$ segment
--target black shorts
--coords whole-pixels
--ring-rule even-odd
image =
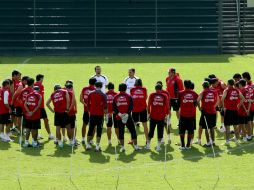
[[[17,117],[22,117],[23,115],[22,107],[15,107],[16,118]]]
[[[114,128],[117,128],[117,123],[116,116],[117,115],[113,114],[113,117],[108,118],[108,122],[106,123],[107,127],[112,127],[114,124]],[[114,122],[114,123],[113,124],[113,122]]]
[[[140,122],[146,122],[149,120],[147,119],[148,115],[146,108],[145,110],[144,110],[140,112],[133,112],[132,115],[133,120],[135,123]]]
[[[24,128],[37,130],[40,129],[41,129],[41,124],[40,119],[36,120],[29,120],[25,119],[25,121],[23,118],[23,124]]]
[[[40,116],[41,114],[40,118],[43,119],[47,119],[47,114],[45,108],[40,108]]]
[[[75,125],[76,121],[76,115],[71,115],[70,117],[69,115],[70,126],[71,128],[75,128],[76,123]]]
[[[248,124],[249,120],[250,122],[249,116],[238,116],[238,124]]]
[[[83,115],[83,123],[87,125],[88,124],[90,119],[89,114],[88,112],[84,112]]]
[[[253,121],[254,119],[254,111],[250,111],[249,117],[249,121]]]
[[[231,110],[227,110],[225,111],[224,120],[224,124],[225,126],[238,125],[238,111]]]
[[[10,105],[11,110],[11,114],[9,115],[13,116],[16,116],[16,110],[14,106],[15,105]]]
[[[194,132],[196,121],[195,117],[184,117],[180,116],[179,123],[179,134],[185,134],[185,133],[187,130],[189,135],[193,135],[194,133]]]
[[[120,140],[124,140],[125,129],[125,125],[126,127],[129,131],[131,135],[131,138],[132,140],[137,139],[137,134],[134,123],[133,119],[130,115],[129,117],[126,124],[123,123],[122,120],[117,120],[117,125],[119,128],[119,138]]]
[[[214,114],[210,114],[203,112],[202,113],[200,117],[199,126],[203,127],[201,128],[203,129],[207,129],[206,123],[207,122],[208,128],[211,129],[215,127],[216,125],[216,113]],[[206,122],[205,122],[204,116],[206,118]]]
[[[55,112],[54,119],[54,125],[56,126],[60,126],[61,128],[65,128],[69,123],[70,125],[70,119],[67,113],[65,112],[61,113]]]
[[[11,118],[9,113],[5,114],[1,114],[0,117],[0,124],[7,125],[5,124],[10,124],[11,122]]]
[[[165,122],[164,120],[155,120],[151,118],[150,121],[150,127],[148,136],[151,140],[154,136],[154,132],[157,125],[157,137],[158,139],[162,139],[163,137],[164,128]]]
[[[102,133],[102,129],[103,127],[104,117],[102,116],[92,116],[90,117],[89,126],[88,135],[86,135],[92,137],[94,133],[94,129],[96,128],[96,136],[100,138]]]
[[[170,105],[173,109],[173,111],[179,111],[180,106],[179,101],[178,99],[170,99]]]

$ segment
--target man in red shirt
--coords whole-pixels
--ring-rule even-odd
[[[248,90],[250,98],[251,103],[252,101],[249,115],[249,120],[248,124],[250,125],[251,135],[251,140],[253,137],[253,128],[254,112],[254,86],[251,80],[251,76],[249,72],[246,72],[242,73],[243,80],[244,79],[245,79],[247,83],[246,85],[246,89]]]
[[[148,139],[148,130],[147,123],[148,119],[147,110],[147,102],[146,104],[147,96],[147,90],[144,86],[143,88],[142,80],[140,79],[136,79],[134,87],[130,90],[130,94],[132,98],[133,102],[133,103],[132,115],[134,123],[137,124],[138,122],[142,122],[144,128],[144,132],[146,140],[147,143]]]
[[[226,140],[226,145],[229,145],[230,137],[230,126],[233,125],[234,129],[236,143],[240,142],[239,141],[239,134],[238,123],[239,125],[238,118],[238,109],[239,101],[241,106],[242,102],[243,104],[244,98],[241,92],[239,92],[239,90],[234,87],[234,81],[235,80],[231,79],[229,80],[228,81],[228,86],[224,91],[222,97],[222,106],[224,109],[225,116],[224,117],[224,121],[226,130],[225,134]]]
[[[94,130],[97,129],[96,134],[97,135],[96,142],[96,146],[95,151],[101,151],[100,147],[100,143],[103,125],[104,117],[105,114],[107,114],[107,98],[105,94],[101,91],[102,86],[103,86],[102,82],[96,82],[95,84],[96,90],[91,92],[88,96],[87,104],[87,108],[90,116],[89,127],[87,138],[86,150],[90,150],[91,148],[90,142],[92,139],[94,134]]]
[[[67,128],[67,130],[68,136],[72,136],[71,135],[70,123],[68,114],[70,110],[69,111],[70,105],[70,100],[69,93],[64,89],[62,89],[60,85],[55,85],[54,87],[54,91],[51,95],[49,99],[47,100],[46,104],[50,111],[55,114],[54,117],[54,124],[56,127],[56,141],[59,147],[62,148],[63,146],[63,142],[61,139],[61,128]],[[55,109],[52,109],[51,105],[50,105],[52,101]]]
[[[34,91],[33,91],[26,96],[26,99],[24,105],[24,113],[26,132],[26,137],[25,142],[22,147],[26,147],[30,146],[29,141],[30,133],[32,133],[32,146],[35,147],[39,147],[40,145],[38,142],[37,137],[38,139],[38,129],[41,129],[41,125],[40,118],[41,114],[40,113],[40,109],[42,101],[42,97],[39,93],[40,90],[39,87],[34,87]]]
[[[114,125],[115,130],[115,134],[116,134],[118,140],[119,133],[119,129],[117,128],[116,121],[116,115],[113,111],[113,101],[114,97],[118,94],[114,91],[114,84],[110,82],[109,81],[107,88],[108,86],[108,91],[106,92],[107,100],[108,114],[106,116],[107,133],[108,139],[108,145],[111,145],[112,126]]]
[[[241,134],[243,138],[243,141],[246,142],[251,140],[251,127],[249,124],[249,115],[251,106],[250,97],[251,99],[249,91],[246,88],[246,80],[242,79],[240,79],[238,83],[239,85],[239,89],[243,96],[245,100],[244,100],[243,104],[239,104],[238,109],[238,114],[239,120],[238,118],[239,124],[239,131]]]
[[[179,128],[179,133],[181,142],[181,146],[180,149],[182,150],[190,148],[192,139],[193,139],[194,132],[196,121],[196,110],[198,94],[192,90],[191,91],[192,83],[190,80],[185,80],[184,83],[185,90],[181,91],[179,94],[180,111]],[[185,134],[186,130],[188,133],[187,143],[185,147]]]
[[[89,86],[83,88],[80,95],[80,101],[84,106],[83,120],[82,133],[82,144],[85,144],[86,140],[85,141],[86,131],[87,125],[89,124],[89,120],[90,120],[88,111],[87,106],[88,96],[90,93],[91,92],[95,90],[95,86],[94,86],[96,82],[96,79],[94,78],[90,78],[89,81]]]
[[[113,106],[114,112],[117,116],[116,117],[117,121],[117,125],[119,129],[119,138],[121,146],[120,152],[121,152],[125,151],[124,142],[125,125],[127,127],[131,135],[131,138],[133,142],[135,150],[140,150],[139,146],[137,144],[137,135],[135,127],[131,114],[133,107],[133,101],[131,96],[126,93],[127,87],[127,85],[123,83],[119,85],[119,89],[120,93],[115,96],[113,102]]]
[[[0,88],[0,134],[0,138],[2,141],[6,141],[8,142],[12,141],[10,138],[11,116],[10,118],[10,115],[11,109],[9,105],[10,86],[10,84],[9,80],[4,80],[2,83],[2,88]],[[4,127],[5,129],[5,135],[4,132]]]
[[[15,70],[13,70],[12,73],[12,77],[11,82],[12,80],[13,85],[10,86],[10,90],[11,98],[12,99],[14,94],[18,87],[21,81],[21,73],[19,71]],[[16,115],[15,107],[14,105],[10,105],[12,112],[11,111],[11,115],[12,123],[13,121],[16,125],[15,115]],[[15,131],[15,128],[13,128],[12,131]]]
[[[156,92],[151,94],[150,93],[148,104],[148,112],[150,120],[150,128],[148,136],[148,140],[147,142],[146,149],[150,149],[150,147],[151,139],[152,139],[154,135],[154,131],[157,125],[157,131],[158,143],[156,149],[158,151],[162,150],[161,149],[161,142],[163,138],[163,134],[164,124],[165,119],[169,113],[169,101],[168,96],[162,93],[162,85],[158,84],[156,84],[155,88]]]
[[[182,80],[181,80],[179,76],[174,68],[170,68],[168,72],[168,77],[166,78],[167,90],[169,92],[170,98],[170,104],[173,109],[176,113],[177,119],[179,119],[179,99],[178,101],[179,92],[183,90],[184,89]]]
[[[214,128],[216,125],[216,108],[219,102],[219,100],[218,93],[214,90],[210,88],[210,86],[209,82],[205,81],[202,85],[204,90],[200,93],[198,98],[197,101],[200,112],[201,110],[201,115],[199,123],[198,140],[198,144],[201,144],[201,138],[203,129],[205,129],[206,139],[207,143],[203,146],[206,147],[210,147],[215,141]],[[211,136],[211,140],[210,142],[209,133],[210,132]],[[201,105],[200,107],[200,103],[201,101]],[[207,130],[208,127],[209,131]]]
[[[44,75],[40,74],[39,73],[36,77],[36,81],[34,85],[34,86],[38,86],[40,90],[39,89],[39,93],[40,93],[42,97],[42,101],[40,111],[41,115],[41,119],[43,119],[45,127],[46,130],[48,134],[48,138],[49,140],[53,140],[54,139],[54,135],[51,132],[50,125],[49,127],[49,122],[45,108],[44,97],[44,84],[43,86]]]

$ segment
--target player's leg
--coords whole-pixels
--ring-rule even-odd
[[[137,141],[137,134],[133,120],[131,117],[129,117],[127,122],[126,125],[131,135],[131,138],[133,142],[134,146],[134,148],[136,151],[142,149],[138,146]]]
[[[179,121],[179,133],[181,144],[180,150],[181,149],[185,149],[185,130],[186,132],[185,121],[184,120],[186,119],[180,116]]]
[[[150,149],[150,147],[151,141],[154,136],[154,132],[156,127],[156,121],[152,119],[150,119],[150,124],[149,128],[148,139],[147,143],[145,147],[146,149]]]
[[[125,151],[124,142],[124,136],[125,130],[125,126],[122,122],[121,120],[117,120],[117,124],[119,131],[119,139],[121,146],[120,152],[121,152]]]
[[[97,123],[96,122],[96,118],[94,116],[90,116],[89,127],[87,137],[86,149],[89,150],[91,149],[90,141],[92,140],[94,133],[95,128]]]
[[[88,112],[84,112],[83,115],[83,119],[82,132],[81,130],[82,136],[82,141],[81,139],[82,144],[85,144],[86,140],[85,141],[86,133],[87,126],[89,122],[89,113]]]
[[[146,140],[146,144],[148,140],[148,128],[147,124],[148,118],[147,110],[145,110],[141,112],[140,115],[140,121],[141,121],[144,128],[144,132]]]
[[[161,150],[161,142],[163,138],[164,128],[164,120],[160,120],[162,121],[157,121],[157,137],[158,141],[157,143],[156,150],[159,151]],[[165,145],[166,147],[166,144]]]
[[[116,119],[116,115],[114,113],[113,118],[114,123],[115,133],[116,134],[118,141],[119,139],[119,129],[118,124]]]
[[[104,118],[100,116],[95,118],[97,118],[96,126],[97,130],[96,135],[97,133],[96,140],[96,147],[95,151],[101,151],[100,144],[101,137],[102,133],[103,125],[103,120]]]
[[[112,134],[113,120],[113,116],[109,117],[108,116],[105,117],[108,117],[107,120],[106,127],[107,125],[107,131],[108,145],[111,145],[111,138]]]
[[[195,118],[189,118],[185,121],[188,121],[189,125],[189,127],[187,129],[188,134],[187,139],[187,141],[186,148],[190,148],[191,146],[191,142],[193,138],[194,134],[194,130],[195,126],[194,128],[195,122]]]

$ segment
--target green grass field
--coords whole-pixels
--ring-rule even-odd
[[[234,190],[252,190],[254,186],[254,164],[254,142],[236,145],[232,142],[229,148],[222,145],[224,138],[220,133],[216,133],[216,148],[217,158],[213,158],[212,150],[194,144],[191,150],[181,152],[175,144],[179,139],[176,127],[176,119],[173,115],[173,143],[167,147],[166,175],[164,178],[164,145],[160,153],[155,152],[156,138],[154,138],[151,151],[142,150],[136,153],[131,146],[126,145],[126,153],[120,153],[118,160],[115,160],[114,147],[107,147],[107,138],[104,130],[102,138],[102,152],[86,151],[83,146],[79,146],[71,156],[71,147],[66,145],[63,149],[56,148],[52,141],[42,140],[43,147],[38,149],[29,148],[20,150],[17,137],[14,143],[6,143],[0,142],[0,189],[19,189],[28,190],[32,189],[43,190],[102,189],[134,190],[139,189],[173,189],[178,190],[182,189],[195,190],[199,189]],[[231,78],[234,73],[248,71],[254,74],[254,55],[239,56],[229,55],[222,55],[218,56],[210,56],[144,57],[68,57],[0,57],[0,74],[1,80],[8,77],[13,69],[18,69],[25,75],[33,77],[40,72],[46,76],[44,82],[46,93],[45,98],[49,97],[55,83],[63,84],[68,79],[74,80],[75,94],[79,94],[83,86],[87,86],[88,78],[93,74],[95,65],[101,65],[103,73],[108,76],[109,80],[118,85],[126,77],[128,68],[132,67],[136,68],[136,75],[143,79],[144,86],[148,88],[149,92],[153,91],[155,82],[159,80],[165,81],[168,67],[175,67],[183,79],[192,79],[195,83],[197,92],[201,92],[201,83],[208,74],[213,73],[223,80]],[[78,103],[78,138],[80,139],[83,107]],[[140,145],[144,146],[145,140],[141,126],[138,139]],[[47,109],[51,128],[54,131],[53,116]],[[43,124],[40,133],[47,137]],[[126,132],[126,142],[130,136]],[[116,143],[113,138],[113,146]],[[200,117],[198,112],[197,121]]]

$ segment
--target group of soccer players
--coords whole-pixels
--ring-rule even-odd
[[[203,146],[208,147],[215,145],[215,133],[217,117],[220,113],[221,124],[220,131],[225,134],[226,146],[232,141],[239,143],[241,140],[245,142],[252,140],[253,134],[254,104],[254,87],[252,83],[250,73],[246,72],[240,74],[236,74],[225,84],[213,74],[209,75],[202,84],[203,90],[198,95],[195,91],[195,86],[193,82],[189,80],[182,80],[174,68],[169,68],[166,80],[166,89],[163,89],[163,83],[160,81],[156,82],[153,93],[149,95],[141,79],[135,76],[135,69],[132,68],[128,70],[128,75],[118,87],[116,92],[114,83],[108,81],[107,77],[101,74],[101,67],[96,65],[94,75],[88,80],[89,84],[83,88],[78,99],[84,107],[83,116],[83,124],[81,130],[82,137],[81,142],[88,151],[95,145],[95,151],[101,151],[100,144],[104,123],[106,123],[107,131],[108,144],[111,145],[111,139],[113,134],[117,140],[121,152],[125,151],[125,127],[129,130],[131,138],[128,143],[132,145],[136,151],[141,149],[138,145],[137,127],[139,127],[141,122],[144,129],[144,136],[146,140],[145,149],[150,149],[151,141],[154,136],[154,132],[157,126],[157,143],[156,150],[160,152],[162,143],[170,143],[171,115],[171,109],[176,112],[176,116],[178,120],[178,127],[180,139],[179,148],[182,150],[189,149],[193,143],[201,144],[201,138],[203,130],[205,128],[206,142]],[[54,114],[54,124],[56,128],[56,136],[52,134],[50,129],[44,102],[44,88],[43,84],[44,76],[38,73],[35,80],[27,76],[22,77],[19,71],[14,70],[12,73],[12,78],[4,80],[0,89],[0,139],[5,142],[13,141],[11,137],[13,133],[24,134],[25,139],[22,143],[22,147],[40,147],[38,140],[43,137],[37,132],[41,127],[41,120],[43,119],[49,140],[53,140],[56,145],[60,147],[64,147],[64,142],[68,139],[71,146],[78,146],[77,135],[76,115],[77,113],[77,100],[73,85],[73,81],[67,80],[64,86],[57,84],[55,85],[52,93],[46,103],[47,108]],[[197,107],[202,112],[199,120],[198,137],[194,142],[194,132],[196,129],[196,111]],[[234,126],[234,131],[230,131],[230,126]],[[32,143],[30,144],[30,134],[32,137]],[[184,141],[187,132],[187,142]],[[164,137],[164,129],[167,135]],[[232,132],[234,137],[230,138]],[[92,139],[96,139],[95,144]]]

